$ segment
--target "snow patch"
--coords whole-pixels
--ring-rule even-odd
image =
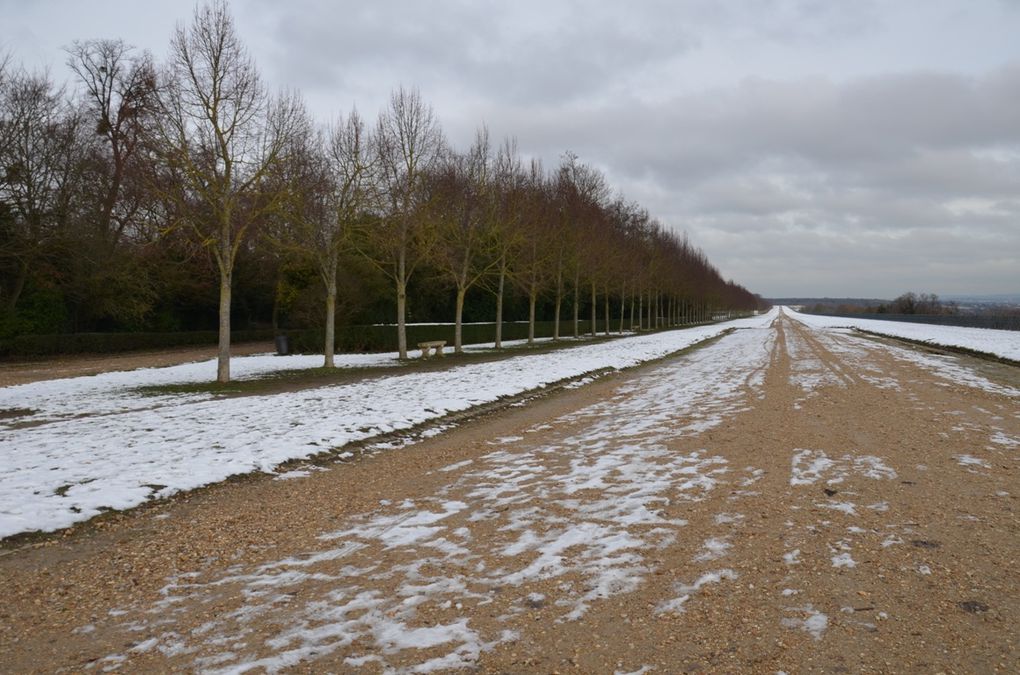
[[[790,485],[795,486],[812,485],[823,479],[829,485],[843,483],[849,475],[854,474],[876,480],[897,478],[897,473],[880,458],[873,456],[858,456],[846,454],[839,458],[831,458],[822,450],[796,449],[792,457]]]
[[[805,606],[796,608],[789,608],[787,611],[795,612],[803,615],[799,617],[786,617],[781,620],[781,625],[788,628],[800,629],[811,634],[816,641],[821,639],[828,626],[828,616],[816,610],[810,604]]]
[[[683,613],[685,604],[691,596],[707,584],[716,584],[724,580],[735,580],[738,576],[736,572],[731,569],[723,569],[718,571],[705,573],[692,583],[688,584],[679,583],[674,585],[675,592],[679,594],[678,597],[661,602],[655,609],[657,614],[674,613]]]
[[[724,556],[729,549],[733,546],[723,538],[713,538],[706,539],[702,545],[700,553],[693,558],[697,562],[704,562],[714,560]]]
[[[958,455],[954,456],[960,466],[968,467],[972,467],[974,466],[984,468],[990,468],[990,465],[984,460],[968,454],[963,455]]]

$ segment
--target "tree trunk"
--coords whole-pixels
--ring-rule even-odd
[[[324,368],[335,368],[335,316],[337,289],[336,279],[337,263],[337,254],[333,253],[327,262],[324,272],[324,279],[326,287],[326,312],[324,344]]]
[[[591,283],[591,307],[590,311],[591,323],[591,328],[590,332],[592,337],[596,337],[597,333],[596,313],[597,307],[596,288],[594,280]]]
[[[18,301],[22,293],[26,283],[29,269],[29,262],[23,259],[19,261],[18,271],[14,286],[12,290],[11,295],[6,304],[6,309],[9,313],[13,313],[16,307]]]
[[[397,320],[398,342],[398,355],[400,359],[407,359],[406,313],[406,251],[401,249],[398,262],[398,272],[396,284],[397,298]]]
[[[230,381],[230,349],[231,327],[230,317],[231,305],[231,272],[221,269],[220,280],[219,323],[217,373],[217,382],[226,383]]]
[[[537,298],[537,285],[532,282],[529,293],[529,321],[528,344],[530,345],[534,344],[535,336],[535,321]]]
[[[575,275],[573,305],[573,336],[575,339],[579,338],[579,273]]]
[[[462,317],[464,304],[466,293],[466,288],[462,287],[458,287],[456,295],[456,309],[455,324],[454,347],[454,353],[459,354],[463,353],[462,340]]]
[[[562,298],[562,269],[558,267],[557,274],[557,278],[555,304],[554,320],[553,339],[554,341],[559,340],[560,334],[560,325]]]
[[[625,326],[626,306],[626,301],[627,297],[626,292],[626,284],[624,284],[621,290],[620,315],[619,328],[619,334],[623,335]]]
[[[635,328],[635,300],[633,290],[630,296],[630,330],[633,332]]]
[[[277,277],[274,286],[274,290],[273,303],[271,313],[271,325],[275,337],[279,331],[280,299],[282,279],[282,264],[278,266]]]
[[[610,300],[607,286],[604,290],[604,316],[605,320],[604,333],[607,337],[611,334],[610,321]]]
[[[638,329],[639,331],[643,329],[643,294],[640,292],[638,292],[638,305],[637,309],[638,323]]]
[[[503,299],[505,276],[505,266],[501,265],[499,274],[498,291],[496,301],[496,316],[495,337],[494,348],[498,349],[502,349],[502,333],[503,311]]]
[[[332,288],[327,289],[326,300],[326,316],[324,346],[324,368],[335,368],[335,322],[336,290],[335,283]]]

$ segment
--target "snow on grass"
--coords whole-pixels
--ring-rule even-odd
[[[146,397],[132,391],[140,386],[204,380],[213,376],[207,363],[36,383],[0,389],[0,407],[32,408],[39,411],[30,421],[54,420],[40,425],[4,429],[0,434],[0,537],[35,530],[51,531],[91,518],[104,510],[130,508],[146,501],[253,471],[271,471],[279,464],[393,431],[402,431],[442,416],[604,368],[624,368],[667,355],[732,328],[764,327],[775,317],[775,312],[751,319],[595,343],[545,354],[522,354],[499,361],[461,364],[442,371],[375,377],[369,380],[279,394],[210,400],[204,395]],[[234,360],[240,377],[272,368],[293,368],[313,357],[254,357]],[[731,338],[746,348],[769,339],[769,331],[739,331]],[[725,407],[713,410],[710,404],[686,425],[692,430],[704,426]],[[385,354],[344,359],[345,365],[386,364]],[[742,385],[712,377],[725,395]],[[666,396],[673,385],[664,383],[658,389]]]
[[[140,395],[136,390],[143,387],[154,387],[212,382],[216,376],[216,360],[211,360],[169,366],[110,372],[95,375],[42,381],[0,388],[0,409],[18,408],[32,410],[32,414],[0,420],[0,427],[67,419],[83,415],[105,415],[211,399],[214,395],[207,393]],[[248,380],[282,371],[320,368],[323,357],[314,355],[279,356],[261,354],[233,358],[231,362],[232,377],[236,381]],[[337,354],[337,366],[341,368],[369,368],[400,365],[395,354]]]
[[[1020,331],[1014,331],[925,324],[894,321],[822,316],[799,313],[785,306],[782,311],[793,318],[813,328],[855,328],[885,335],[944,346],[962,348],[1020,362]]]
[[[185,393],[160,393],[152,390],[140,396],[139,389],[208,383],[215,380],[217,363],[215,358],[178,365],[109,372],[88,376],[50,380],[0,388],[0,410],[9,409],[30,410],[29,414],[0,419],[0,429],[87,415],[111,414],[212,399],[215,395],[209,392]],[[313,370],[321,368],[323,357],[319,355],[299,355],[279,356],[267,353],[231,358],[231,374],[234,382],[243,382],[287,371]],[[339,354],[334,357],[338,369],[384,368],[402,365],[396,352],[372,354]],[[489,344],[465,345],[465,352],[489,351]],[[504,341],[506,347],[524,345],[526,340]],[[549,338],[540,338],[537,342],[547,342]]]

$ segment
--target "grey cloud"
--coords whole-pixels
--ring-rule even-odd
[[[935,3],[833,2],[826,0],[650,1],[630,4],[543,0],[503,3],[291,0],[232,0],[239,28],[271,85],[300,89],[320,118],[355,104],[371,118],[397,84],[418,86],[437,111],[452,142],[466,145],[478,123],[487,123],[494,138],[515,135],[523,152],[552,164],[568,149],[605,170],[613,185],[676,228],[686,229],[726,274],[764,294],[798,294],[797,284],[845,295],[889,294],[908,289],[941,292],[1015,292],[1020,261],[1020,56],[1014,38],[1020,23],[1015,4],[941,0]],[[152,20],[154,10],[118,0],[90,5],[52,0],[47,4],[7,2],[11,25],[39,25],[41,13],[67,19],[53,51],[99,26],[161,54],[172,23],[165,14],[187,20],[194,0],[160,4],[158,22]],[[160,23],[158,43],[144,43],[153,23]],[[44,37],[56,36],[60,21],[53,21]]]
[[[567,101],[601,94],[603,88],[650,62],[685,52],[695,41],[678,23],[657,19],[650,4],[641,11],[586,3],[513,4],[436,2],[422,3],[383,2],[363,3],[340,9],[326,0],[302,0],[288,3],[286,12],[268,5],[266,11],[279,13],[271,32],[275,45],[273,64],[279,77],[306,87],[345,86],[363,70],[391,78],[391,85],[412,81],[426,89],[447,88],[519,103]]]
[[[778,50],[803,59],[880,34],[898,20],[877,3],[836,3],[819,0],[776,0],[736,3],[644,3],[634,6],[581,3],[359,3],[338,11],[324,0],[295,0],[282,11],[265,38],[277,47],[270,66],[308,91],[348,92],[371,115],[373,102],[361,103],[360,95],[402,83],[419,85],[436,107],[452,140],[466,142],[477,123],[486,122],[496,138],[515,134],[523,151],[553,164],[568,148],[607,172],[612,183],[677,229],[686,229],[724,273],[765,294],[890,295],[909,289],[940,292],[1011,290],[1020,261],[1016,188],[1020,180],[1020,62],[975,75],[946,69],[879,71],[849,78],[809,76],[810,62],[798,73],[759,74],[702,88],[680,86],[723,45],[748,49],[748,58]]]

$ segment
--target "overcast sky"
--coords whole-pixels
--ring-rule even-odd
[[[893,297],[908,290],[946,294],[1020,293],[1020,0],[656,0],[644,2],[540,2],[235,0],[231,4],[241,34],[270,86],[298,89],[323,120],[354,105],[373,118],[396,85],[417,86],[435,109],[452,143],[463,148],[483,121],[495,139],[515,135],[522,150],[553,167],[566,149],[605,171],[612,185],[674,229],[685,230],[725,275],[765,296]],[[118,37],[163,59],[174,23],[192,17],[192,1],[0,0],[0,47],[29,67],[49,66],[56,79],[67,78],[62,47],[79,38]]]

